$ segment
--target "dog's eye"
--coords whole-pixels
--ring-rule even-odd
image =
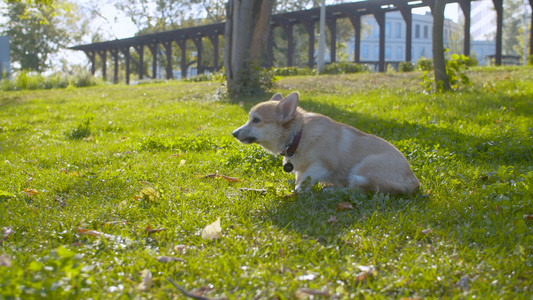
[[[252,123],[259,123],[261,120],[259,118],[255,117],[254,117],[252,121]]]

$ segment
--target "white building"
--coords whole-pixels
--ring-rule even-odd
[[[391,12],[386,14],[385,21],[385,58],[386,62],[395,63],[405,61],[406,25],[404,20],[400,12]],[[415,62],[422,57],[432,58],[432,41],[433,17],[429,11],[425,14],[412,14],[412,36],[411,61]],[[360,57],[360,62],[375,62],[379,61],[379,26],[372,14],[361,17],[362,27]],[[455,53],[461,54],[463,50],[463,44],[462,37],[463,31],[462,26],[449,19],[445,19],[444,36],[444,45]],[[477,58],[479,65],[486,65],[488,62],[488,55],[493,55],[495,52],[495,42],[486,40],[471,40],[471,55]],[[346,51],[352,62],[354,53],[354,41],[348,42]],[[472,18],[472,29],[479,23]],[[472,6],[478,2],[472,2]],[[472,16],[474,16],[474,10],[472,10]],[[476,14],[477,21],[478,15]]]
[[[0,36],[0,80],[2,80],[4,75],[9,77],[11,72],[10,67],[10,41],[9,37],[5,36]]]

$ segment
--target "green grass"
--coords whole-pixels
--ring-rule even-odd
[[[319,290],[341,299],[440,298],[529,299],[533,293],[533,221],[523,217],[533,214],[533,73],[531,68],[476,68],[468,73],[474,85],[451,94],[422,94],[417,73],[362,74],[282,78],[277,84],[276,92],[300,91],[302,108],[323,114],[389,140],[405,154],[422,184],[420,194],[392,197],[341,190],[327,194],[318,188],[310,194],[286,198],[293,186],[293,176],[282,171],[281,159],[267,154],[260,147],[240,145],[230,133],[245,122],[248,109],[262,99],[239,99],[232,104],[219,95],[220,82],[187,83],[175,82],[136,86],[104,86],[61,90],[4,92],[0,97],[0,223],[4,236],[0,243],[0,298],[97,299],[138,298],[179,298],[183,296],[166,278],[170,278],[186,290],[211,297],[225,296],[231,299],[290,299],[306,295],[304,288]],[[202,240],[201,230],[220,217],[223,236],[215,241]],[[145,270],[152,272],[152,284],[140,288]],[[238,178],[243,182],[227,182],[223,177],[202,178],[215,173]],[[160,256],[172,256],[184,260],[165,263],[156,260]],[[354,210],[335,210],[341,201],[351,204]],[[96,238],[79,229],[94,230],[108,235]],[[266,195],[239,190],[243,188],[267,189]],[[167,229],[148,235],[146,227]]]

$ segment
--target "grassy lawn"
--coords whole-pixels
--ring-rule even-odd
[[[0,299],[21,298],[47,298],[51,299],[184,298],[172,282],[191,293],[205,297],[237,299],[351,298],[428,298],[531,299],[533,287],[533,68],[475,69],[469,73],[474,85],[451,94],[422,94],[417,74],[365,74],[285,78],[276,83],[276,93],[301,92],[301,106],[391,141],[406,155],[423,187],[416,195],[393,197],[342,190],[327,194],[316,187],[312,193],[285,198],[294,187],[292,175],[283,173],[280,158],[269,155],[259,147],[239,144],[230,133],[245,122],[249,108],[265,98],[243,99],[232,104],[219,95],[220,82],[187,83],[177,82],[132,86],[112,86],[58,90],[3,92],[0,100]],[[221,231],[219,239],[203,239],[202,230],[220,217]],[[241,189],[266,189],[266,194]]]

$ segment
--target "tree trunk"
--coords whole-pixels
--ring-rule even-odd
[[[224,65],[226,72],[227,82],[227,86],[230,96],[235,96],[245,93],[249,86],[258,83],[250,80],[256,76],[250,76],[251,68],[251,64],[259,65],[270,31],[270,22],[274,0],[229,0],[227,4],[227,15],[225,29],[225,40]]]
[[[446,71],[446,64],[445,60],[443,38],[444,16],[444,12],[447,0],[436,0],[433,11],[433,16],[434,20],[433,25],[433,38],[432,42],[433,54],[433,61],[435,78],[435,82],[437,91],[441,90],[447,91],[451,89]]]

